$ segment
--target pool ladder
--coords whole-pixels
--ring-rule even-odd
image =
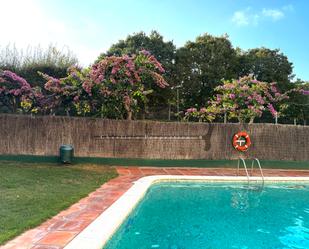
[[[253,179],[252,180],[252,176],[255,162],[257,162],[258,167],[260,172],[262,183],[262,188],[264,185],[264,176],[262,168],[260,162],[257,158],[253,158],[252,160],[251,169],[250,175],[246,164],[246,163],[245,159],[241,158],[238,159],[237,172],[237,177],[239,174],[240,167],[240,163],[241,161],[244,168],[246,175],[248,183],[248,186]],[[256,181],[256,178],[255,179]]]

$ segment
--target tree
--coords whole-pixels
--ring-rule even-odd
[[[153,89],[146,82],[152,81],[160,88],[164,88],[168,85],[162,75],[165,71],[162,66],[155,57],[145,50],[143,50],[136,55],[128,56],[129,55],[119,56],[111,56],[103,58],[101,61],[93,65],[89,73],[89,78],[83,83],[83,87],[88,93],[90,95],[96,94],[102,96],[98,98],[104,101],[99,105],[99,109],[104,116],[109,117],[116,114],[116,118],[121,118],[126,117],[126,119],[131,120],[134,114],[139,111],[138,107],[140,106],[138,102],[145,104],[147,100],[147,95],[153,92]]]
[[[257,80],[265,82],[277,82],[278,86],[281,91],[285,91],[289,90],[289,84],[291,80],[294,76],[292,73],[293,68],[291,63],[285,55],[281,53],[279,49],[273,49],[263,48],[257,48],[246,51],[242,51],[238,49],[238,61],[239,59],[238,68],[238,77],[243,77],[243,76],[252,74]]]
[[[300,90],[298,91],[294,91],[290,94],[290,98],[284,103],[288,106],[287,107],[284,111],[283,114],[286,120],[294,122],[300,122],[304,124],[305,125],[309,120],[309,82],[305,82],[298,79],[297,81],[291,84],[290,85],[295,88]]]
[[[47,81],[45,88],[48,94],[46,97],[45,109],[53,109],[56,114],[60,113],[64,111],[69,115],[83,115],[98,116],[115,119],[126,119],[131,120],[135,114],[140,111],[140,107],[147,102],[148,95],[152,94],[153,90],[142,83],[151,80],[156,83],[158,87],[164,88],[168,85],[162,75],[164,69],[157,59],[146,50],[142,50],[139,54],[130,56],[126,55],[122,56],[107,56],[97,63],[93,64],[91,68],[81,71],[75,68],[71,68],[68,72],[67,77],[57,79],[45,74],[41,74]]]
[[[237,59],[236,56],[236,52],[233,48],[227,36],[215,37],[208,34],[201,35],[203,36],[198,36],[194,42],[188,41],[185,46],[177,50],[176,63],[176,81],[182,85],[181,93],[182,103],[184,108],[191,106],[204,106],[209,98],[213,95],[214,89],[222,79],[231,79],[236,77],[236,71],[235,73]]]
[[[111,47],[106,53],[102,53],[97,60],[97,62],[103,59],[108,56],[118,56],[138,54],[142,50],[148,51],[158,59],[162,65],[165,70],[163,75],[167,82],[172,86],[178,83],[174,81],[174,68],[176,48],[172,41],[164,41],[163,36],[156,31],[152,31],[149,36],[142,32],[132,34],[134,35],[129,35],[125,40],[121,40],[117,43],[111,46]],[[169,100],[175,98],[171,89],[172,88],[164,89],[160,88],[153,80],[148,78],[146,82],[141,83],[149,88],[154,90],[152,94],[148,97],[148,103],[145,109],[150,109],[154,110],[163,108],[167,108]],[[147,110],[144,111],[148,112]]]
[[[186,113],[186,118],[202,118],[201,121],[212,121],[215,115],[222,115],[226,114],[228,119],[237,119],[241,122],[245,122],[249,119],[251,124],[256,117],[261,117],[263,112],[268,109],[275,118],[280,113],[274,108],[273,104],[288,98],[288,92],[281,94],[278,90],[276,83],[268,83],[259,81],[250,76],[246,76],[236,80],[225,80],[222,85],[220,85],[215,88],[217,95],[209,102],[209,106],[206,108],[201,108],[200,111],[188,109]]]

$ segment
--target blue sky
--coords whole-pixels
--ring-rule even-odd
[[[309,0],[259,0],[208,0],[122,0],[69,0],[65,1],[57,0],[0,0],[2,9],[7,9],[0,16],[0,28],[5,37],[1,37],[0,46],[4,46],[9,43],[15,43],[17,47],[24,47],[30,44],[35,45],[40,44],[44,46],[49,43],[55,44],[59,47],[67,46],[73,50],[84,65],[91,63],[101,51],[106,51],[112,44],[134,32],[144,31],[148,33],[152,30],[156,30],[162,34],[166,40],[173,40],[177,47],[184,45],[186,41],[195,39],[195,37],[206,32],[215,35],[228,34],[234,47],[245,49],[259,47],[278,48],[294,63],[294,72],[298,78],[309,81],[309,19],[305,17],[309,10]]]

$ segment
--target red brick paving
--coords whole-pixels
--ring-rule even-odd
[[[51,245],[60,246],[65,246],[68,242],[69,241],[79,233],[77,232],[59,231],[53,231],[49,233],[38,242],[42,245]]]
[[[9,242],[5,246],[0,246],[0,249],[61,249],[111,205],[124,193],[132,186],[134,181],[144,176],[151,175],[198,175],[221,176],[235,176],[236,170],[228,168],[174,168],[136,167],[115,167],[120,175],[116,178],[111,180],[103,185],[95,191],[91,193],[85,198],[74,204],[69,208],[61,212],[49,220],[46,221],[36,228],[27,231]],[[263,171],[265,176],[309,176],[309,170],[293,170],[271,169],[264,169]],[[254,175],[258,175],[258,171],[254,170]],[[240,175],[246,174],[242,169]]]

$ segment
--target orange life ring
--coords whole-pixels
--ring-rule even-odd
[[[236,150],[244,152],[245,151],[249,148],[251,144],[251,140],[247,132],[243,131],[241,132],[239,132],[234,135],[232,141],[233,146]]]

